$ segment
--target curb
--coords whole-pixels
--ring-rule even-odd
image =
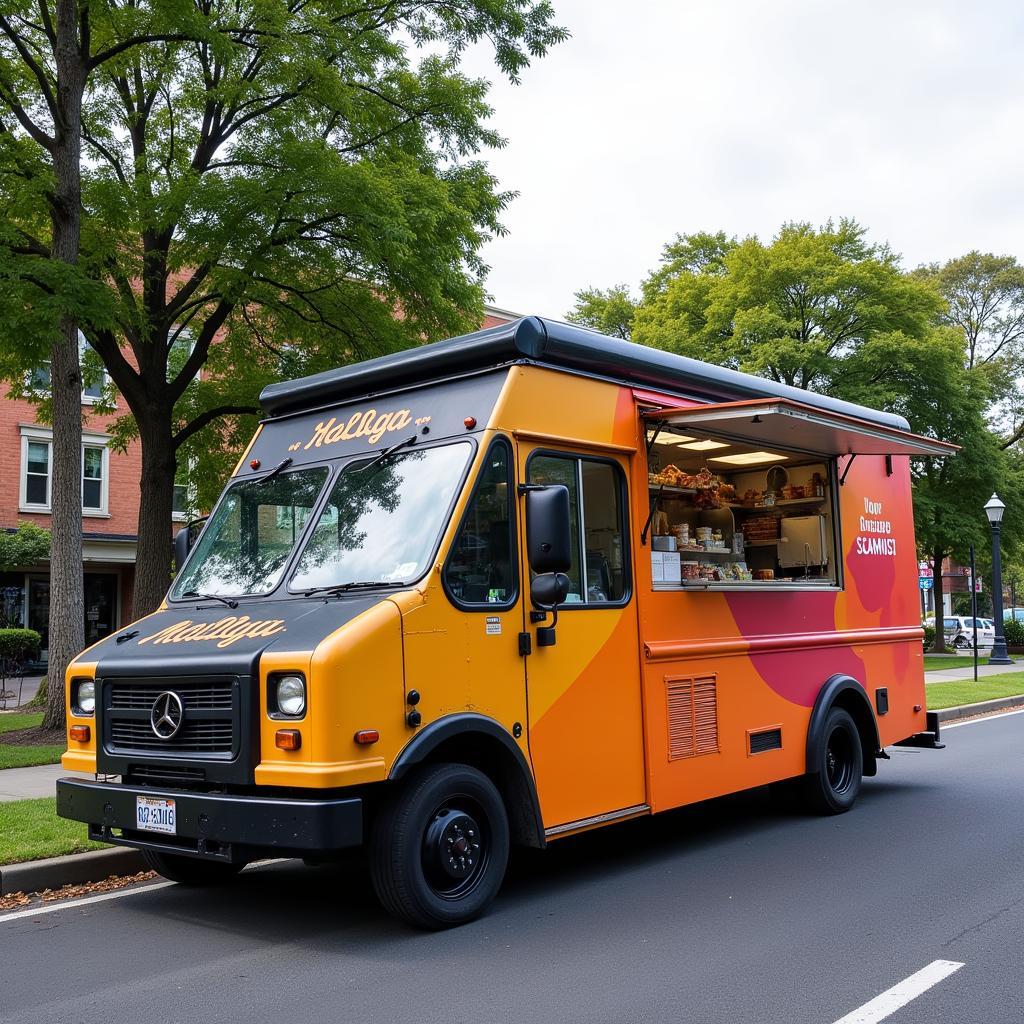
[[[940,723],[948,722],[1024,705],[1024,695],[1017,695],[987,701],[941,709],[936,712]]]
[[[148,869],[140,851],[126,848],[114,848],[3,866],[0,870],[0,896],[15,892],[38,892],[48,889],[56,889],[64,885],[100,881],[112,875],[130,875]]]

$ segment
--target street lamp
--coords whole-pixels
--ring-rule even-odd
[[[993,592],[992,596],[995,636],[991,654],[988,660],[988,664],[1004,665],[1013,663],[1008,655],[1003,626],[1002,591],[1000,548],[1000,526],[1006,506],[994,493],[984,507],[992,532]]]

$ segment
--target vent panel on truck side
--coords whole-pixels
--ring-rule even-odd
[[[669,736],[669,761],[718,751],[717,691],[716,676],[703,677],[666,677]]]

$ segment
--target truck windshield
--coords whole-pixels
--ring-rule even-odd
[[[328,472],[327,467],[317,467],[234,484],[227,492],[203,532],[193,554],[176,580],[171,592],[171,599],[181,599],[190,594],[233,596],[268,593],[278,585],[290,554],[326,483]]]
[[[371,460],[349,465],[340,475],[302,553],[296,571],[289,583],[290,590],[303,591],[357,584],[400,584],[416,580],[426,569],[472,449],[468,443],[458,443],[397,454],[382,461]]]

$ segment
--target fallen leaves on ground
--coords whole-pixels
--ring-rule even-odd
[[[0,896],[0,911],[12,910],[36,902],[49,902],[95,895],[118,890],[136,884],[154,879],[157,875],[151,871],[144,871],[131,875],[119,876],[113,875],[101,881],[79,884],[69,884],[54,890],[47,889],[41,892],[28,894],[20,892]]]

